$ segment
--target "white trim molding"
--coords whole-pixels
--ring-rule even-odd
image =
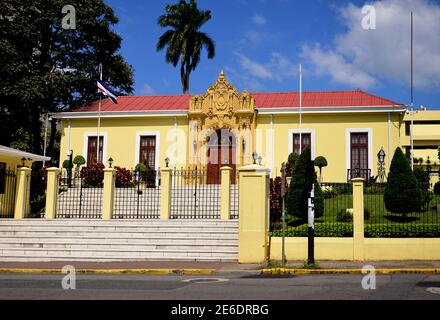
[[[148,110],[146,111],[112,111],[102,112],[100,116],[98,112],[63,112],[51,114],[52,117],[58,119],[94,119],[99,117],[102,118],[122,118],[145,117],[162,117],[167,116],[182,117],[188,115],[188,110]]]
[[[91,137],[97,137],[97,132],[86,132],[85,134],[84,132],[83,145],[83,155],[85,159],[87,166],[88,152],[88,138]],[[100,132],[99,135],[100,139],[103,138],[103,157],[102,161],[104,165],[105,164],[107,160],[107,151],[108,137],[107,132]]]
[[[373,175],[373,129],[371,128],[347,128],[346,131],[346,170],[345,175],[347,171],[347,170],[352,168],[351,167],[351,133],[368,133],[368,167],[371,171],[371,175]]]
[[[311,154],[312,160],[314,160],[316,156],[316,130],[314,129],[289,129],[288,132],[288,154],[290,155],[293,151],[293,134],[300,134],[298,133],[305,134],[310,134],[311,136]]]
[[[158,131],[137,131],[136,134],[136,143],[135,152],[134,167],[139,163],[140,151],[140,141],[142,136],[155,136],[156,140],[155,155],[155,170],[158,170],[160,162],[160,132]]]

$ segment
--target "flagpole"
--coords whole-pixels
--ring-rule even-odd
[[[102,100],[101,95],[100,93],[99,100],[98,118],[97,135],[97,141],[96,152],[97,158],[96,162],[99,163],[99,154],[100,138],[100,134],[101,116],[101,108]],[[99,73],[100,81],[102,81],[103,67],[101,62],[99,65]]]
[[[299,105],[299,131],[300,143],[299,154],[303,153],[302,152],[302,66],[300,63],[299,67],[300,81],[300,86]]]

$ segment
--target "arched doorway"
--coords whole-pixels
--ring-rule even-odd
[[[233,171],[232,183],[235,183],[236,155],[236,144],[237,140],[234,133],[227,129],[221,129],[212,133],[208,138],[207,144],[208,146],[207,151],[208,167],[207,165],[208,172],[208,176],[207,180],[208,184],[221,184],[220,168],[226,166],[231,167]]]

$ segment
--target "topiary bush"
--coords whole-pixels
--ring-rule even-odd
[[[67,170],[69,169],[69,165],[70,161],[67,159],[63,161],[62,167]]]
[[[311,153],[310,148],[306,148],[297,160],[293,169],[292,176],[286,200],[287,213],[302,220],[307,221],[308,213],[308,200],[310,191],[311,191],[314,178],[314,170],[313,163],[311,160]]]
[[[438,181],[434,186],[434,187],[433,191],[435,195],[440,195],[440,181]]]
[[[414,167],[414,174],[417,180],[420,191],[420,195],[421,199],[420,207],[418,211],[425,211],[429,209],[429,204],[431,201],[433,197],[432,192],[428,189],[430,189],[430,182],[429,175],[424,169],[420,167],[416,167],[415,169]]]
[[[286,177],[291,177],[292,175],[292,171],[295,165],[295,164],[299,157],[299,155],[295,153],[290,153],[288,157],[288,161],[286,163],[286,168],[285,166],[286,173]]]
[[[81,167],[80,166],[85,164],[86,162],[83,156],[79,155],[75,156],[75,157],[73,161],[73,164],[77,165],[77,167]]]
[[[81,170],[81,174],[80,175],[83,180],[84,186],[87,187],[103,187],[104,171],[105,166],[101,163],[94,163],[87,167],[83,167]]]
[[[328,163],[325,157],[321,156],[317,156],[314,161],[314,165],[319,168],[319,181],[322,181],[322,168],[328,166]]]
[[[314,208],[315,218],[319,218],[323,217],[324,213],[324,197],[320,184],[315,181],[314,186]]]
[[[391,164],[387,184],[384,193],[384,200],[386,209],[391,212],[395,213],[399,213],[405,216],[409,213],[418,211],[421,206],[421,194],[418,182],[412,170],[408,161],[400,148],[398,147],[395,152]]]
[[[138,172],[143,173],[147,171],[147,166],[146,168],[145,164],[141,163],[138,163],[135,167],[135,171]]]

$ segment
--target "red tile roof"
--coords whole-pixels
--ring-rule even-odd
[[[400,106],[401,104],[387,99],[364,92],[360,90],[352,91],[325,91],[303,92],[302,104],[304,108],[319,107],[350,107],[373,106],[377,107],[386,106]],[[177,110],[188,110],[190,100],[193,95],[169,95],[167,96],[122,96],[118,98],[118,104],[113,104],[110,99],[106,99],[102,100],[101,112],[118,111],[154,111]],[[251,93],[256,102],[256,108],[260,109],[269,108],[288,108],[299,107],[299,92],[277,92],[275,93]],[[98,100],[88,105],[72,111],[75,112],[89,112],[98,111]]]

